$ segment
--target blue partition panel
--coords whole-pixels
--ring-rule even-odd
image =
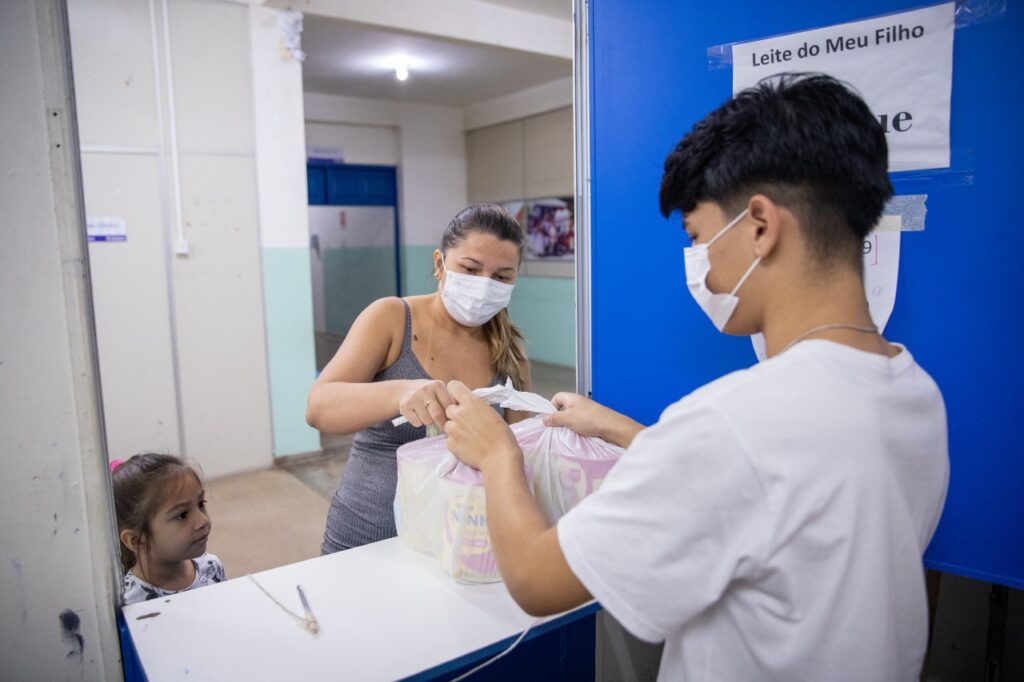
[[[892,176],[898,193],[927,193],[926,231],[903,234],[897,299],[885,336],[905,344],[942,387],[949,415],[951,482],[944,517],[925,559],[931,567],[1024,589],[1024,420],[1019,416],[1024,398],[1024,237],[1018,199],[1024,174],[1024,138],[1019,118],[1024,108],[1024,40],[1020,6],[1010,2],[1004,15],[955,30],[950,171]],[[682,250],[686,241],[677,217],[667,222],[658,214],[657,195],[664,158],[686,131],[731,95],[731,68],[709,69],[707,47],[826,26],[919,7],[920,1],[865,0],[855,3],[733,1],[729,2],[590,0],[592,256],[592,368],[594,398],[650,424],[664,407],[706,382],[755,362],[749,340],[719,335],[686,292]]]

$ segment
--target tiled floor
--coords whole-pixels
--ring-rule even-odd
[[[325,455],[313,458],[303,458],[267,469],[208,481],[206,485],[214,527],[209,544],[209,551],[217,554],[224,564],[230,578],[318,556],[327,511],[347,460],[351,437],[324,437]],[[534,363],[532,367],[533,391],[549,398],[558,392],[575,390],[575,371],[570,368]]]
[[[213,526],[208,548],[222,560],[229,578],[310,558],[318,554],[329,501],[282,468],[273,468],[206,481],[208,504]]]

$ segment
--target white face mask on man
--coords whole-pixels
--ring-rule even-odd
[[[745,209],[725,226],[708,242],[684,248],[685,267],[687,286],[696,302],[707,315],[718,330],[722,332],[740,302],[736,294],[762,259],[758,255],[730,293],[714,293],[707,287],[706,280],[711,267],[708,251],[710,246],[723,235],[742,220],[749,212]]]
[[[453,272],[446,268],[443,253],[440,261],[447,275],[441,292],[442,301],[449,313],[459,324],[470,327],[480,327],[508,306],[514,285],[502,283],[488,277],[470,275]]]

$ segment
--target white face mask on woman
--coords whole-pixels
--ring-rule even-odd
[[[442,266],[447,274],[441,293],[442,301],[449,313],[459,324],[470,327],[479,327],[486,323],[508,305],[514,285],[501,283],[488,277],[470,275],[453,272],[447,269],[442,253]]]
[[[719,331],[723,331],[739,302],[736,294],[762,259],[758,255],[730,293],[714,293],[707,288],[706,279],[711,267],[708,251],[711,245],[746,216],[749,209],[745,209],[724,227],[707,243],[695,245],[684,249],[685,267],[687,286],[697,303],[708,316]]]

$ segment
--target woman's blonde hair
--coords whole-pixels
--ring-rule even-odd
[[[473,204],[462,210],[452,219],[444,233],[441,244],[442,254],[447,254],[448,250],[462,242],[470,232],[479,232],[491,235],[501,240],[513,242],[517,246],[521,262],[524,248],[524,239],[522,230],[512,215],[502,207],[492,204]],[[492,367],[498,376],[510,378],[517,389],[525,389],[523,369],[527,359],[523,346],[524,338],[518,327],[513,324],[506,308],[482,326],[489,344]]]

